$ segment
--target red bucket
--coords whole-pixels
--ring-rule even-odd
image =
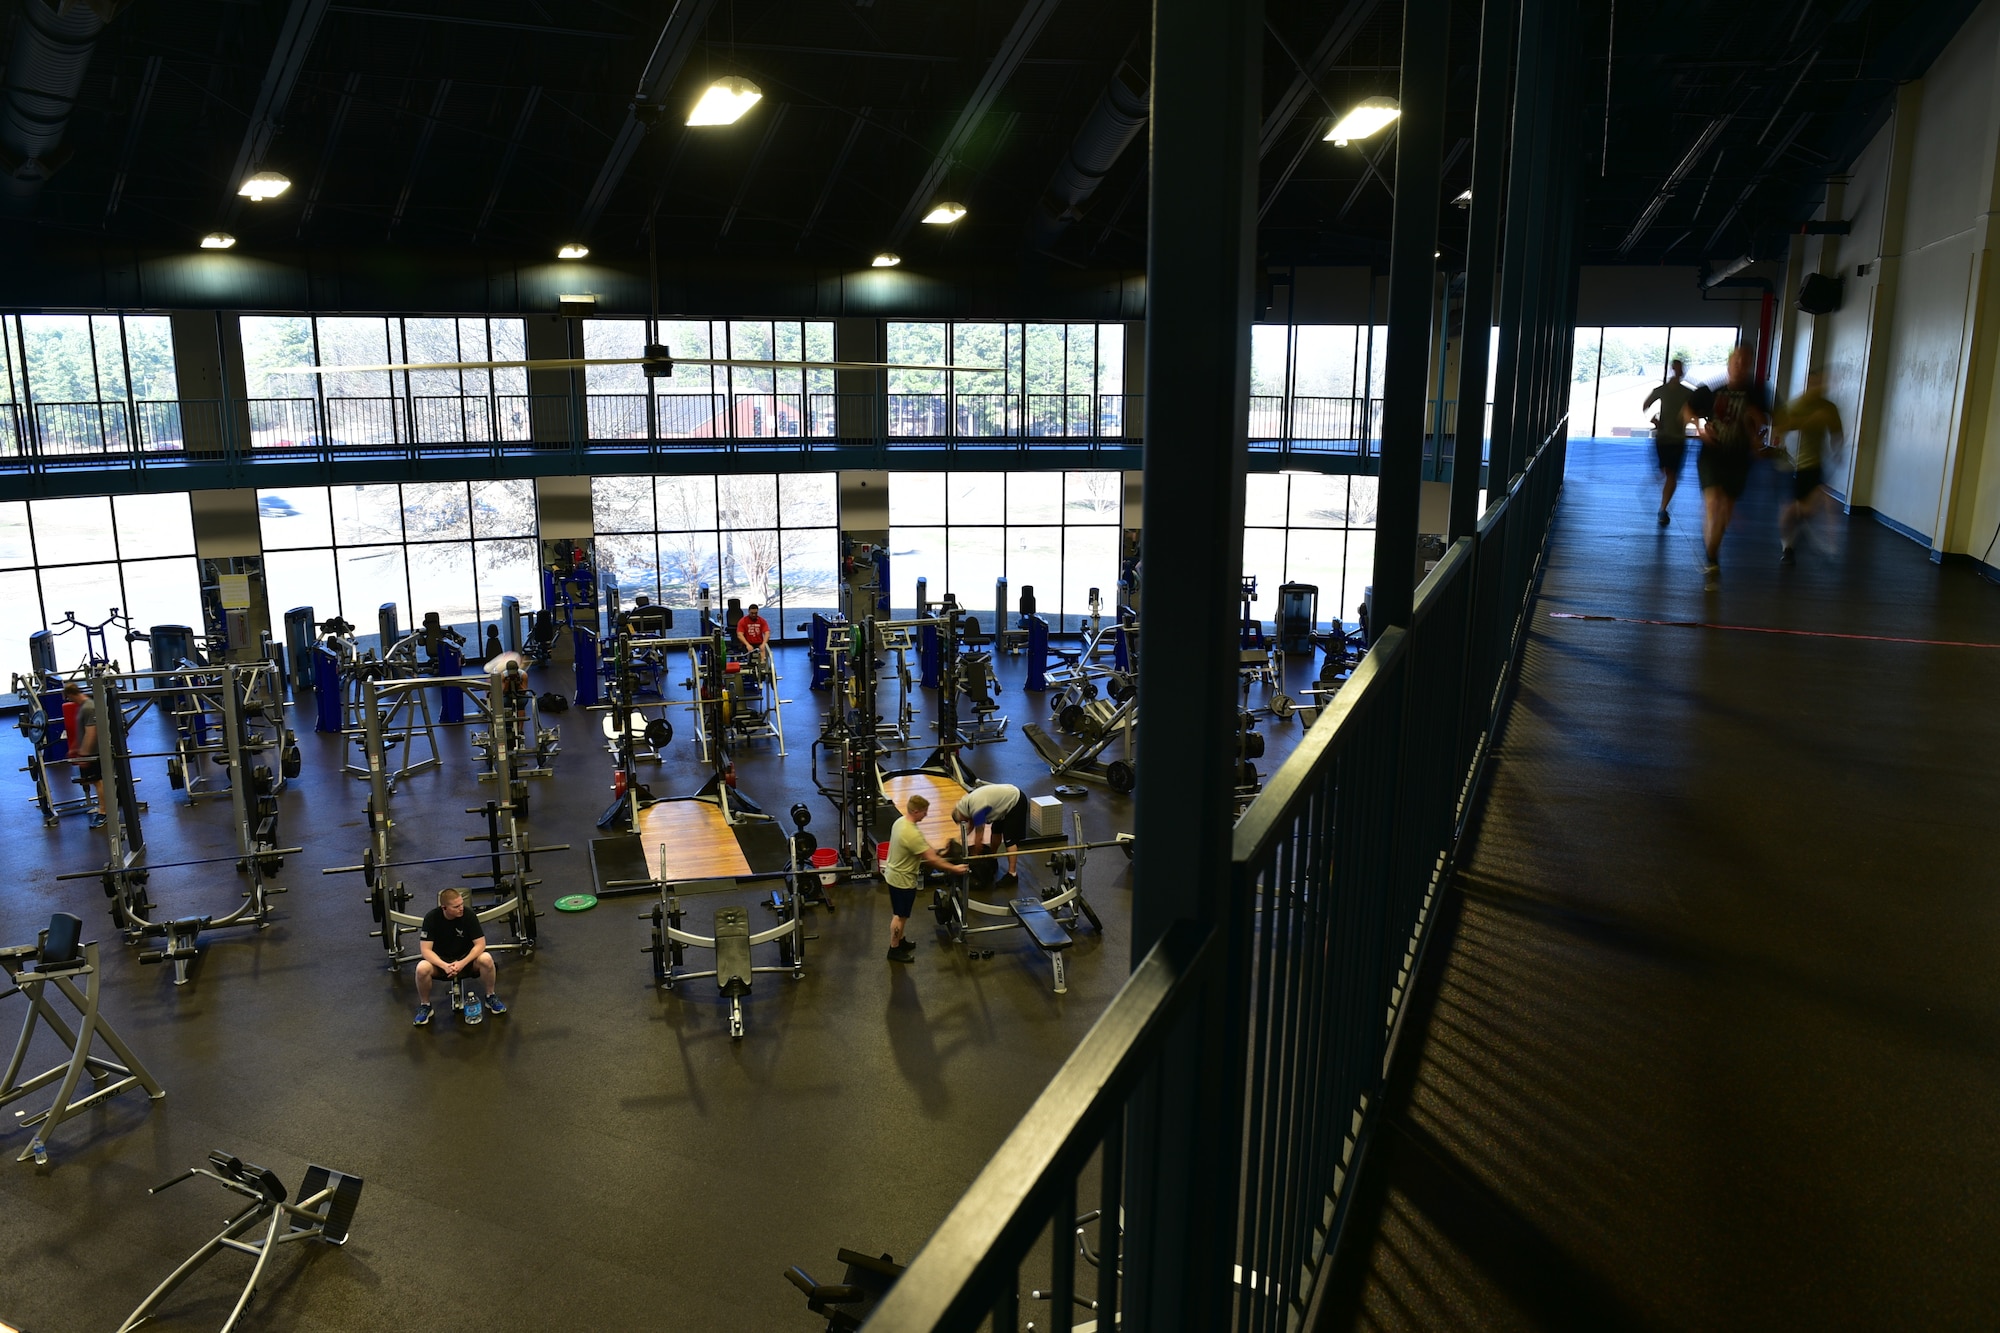
[[[883,841],[878,844],[878,864],[886,864],[890,854],[890,842]]]
[[[818,848],[811,855],[811,864],[819,873],[820,884],[824,887],[832,887],[837,881],[838,875],[833,869],[838,863],[838,850],[831,848]]]

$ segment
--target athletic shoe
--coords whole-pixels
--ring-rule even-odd
[[[104,827],[107,821],[105,815],[98,812],[91,812],[87,818],[87,827],[95,829]]]
[[[487,1011],[497,1015],[508,1013],[508,1007],[496,994],[488,993],[484,999],[484,1005]]]
[[[999,877],[997,881],[998,885],[1011,885],[1018,882],[1018,875],[1013,872],[1008,872]]]
[[[1790,565],[1795,563],[1795,549],[1788,545],[1782,548],[1779,562],[1784,565]]]
[[[909,963],[914,961],[915,951],[914,944],[907,940],[900,946],[889,948],[885,954],[888,961],[900,963]]]
[[[1657,521],[1660,526],[1667,526],[1670,522],[1670,515],[1667,509],[1661,508],[1658,512],[1657,517]]]
[[[433,1013],[432,1004],[426,1003],[418,1006],[413,1019],[413,1026],[425,1026],[429,1024]]]
[[[1704,591],[1715,591],[1719,589],[1720,579],[1720,568],[1718,563],[1711,562],[1704,565]]]

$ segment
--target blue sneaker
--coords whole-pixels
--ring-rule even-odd
[[[421,1027],[430,1024],[433,1012],[432,1005],[425,1003],[418,1006],[413,1019],[413,1026]]]
[[[102,828],[106,823],[106,816],[100,812],[92,811],[87,817],[87,826],[92,829]]]
[[[485,1008],[493,1014],[500,1015],[508,1012],[508,1007],[496,994],[488,993],[484,999]]]

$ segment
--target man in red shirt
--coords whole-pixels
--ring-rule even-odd
[[[736,626],[736,636],[748,655],[761,665],[768,666],[770,659],[769,641],[771,630],[769,623],[759,614],[759,605],[751,604]]]

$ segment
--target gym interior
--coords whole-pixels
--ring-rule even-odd
[[[19,0],[0,36],[0,661],[16,771],[0,808],[0,1329],[166,1328],[1305,1329],[1983,1325],[1995,1303],[1992,1105],[1989,862],[2000,683],[2000,446],[1987,202],[2000,173],[1992,84],[2000,3],[1788,5],[1740,22],[1749,60],[1720,60],[1697,29],[1588,0],[1058,5],[429,4],[423,12],[295,0],[156,5]],[[1771,428],[1720,531],[1705,470],[1662,490],[1669,435],[1701,455],[1716,417],[1662,428],[1669,377],[1764,404]],[[1842,424],[1812,488],[1785,413],[1816,394]]]

